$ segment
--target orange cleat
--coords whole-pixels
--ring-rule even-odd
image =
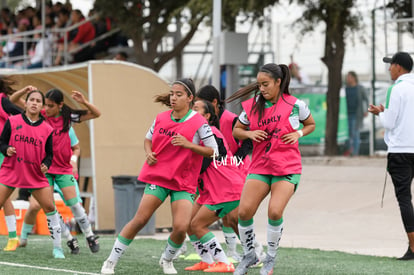
[[[3,250],[4,251],[15,251],[19,245],[20,243],[18,238],[10,238],[9,237],[8,242],[6,246]]]
[[[226,273],[231,273],[235,271],[234,265],[232,263],[226,264],[222,262],[218,262],[213,266],[203,270],[205,271],[203,272],[209,272]]]
[[[186,267],[185,270],[188,271],[201,271],[213,266],[214,266],[214,263],[213,263],[209,265],[208,263],[201,261],[200,262],[193,265],[194,266]]]

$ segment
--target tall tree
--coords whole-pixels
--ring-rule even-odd
[[[188,0],[176,0],[172,1],[154,0],[95,0],[95,8],[106,16],[111,17],[120,29],[133,41],[137,63],[158,71],[169,61],[181,53],[184,48],[190,41],[196,32],[200,23],[209,18],[212,12],[212,1]],[[244,14],[246,19],[261,20],[264,8],[279,1],[277,0],[266,0],[257,2],[252,0],[245,1],[241,0],[223,0],[223,27],[228,30],[234,30],[236,22],[234,18],[241,13]],[[171,33],[169,29],[174,21],[179,19],[182,26],[181,40],[169,48],[161,47],[163,40]]]
[[[338,126],[340,95],[340,91],[342,84],[342,70],[346,44],[345,39],[352,32],[360,29],[362,20],[362,17],[355,7],[356,0],[322,0],[318,1],[308,0],[296,0],[298,4],[303,5],[305,10],[302,16],[297,22],[302,28],[302,34],[313,31],[321,23],[325,25],[325,42],[324,55],[321,59],[328,69],[327,111],[327,118],[325,140],[325,155],[336,155],[338,151],[337,136]]]

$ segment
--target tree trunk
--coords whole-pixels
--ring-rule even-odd
[[[325,55],[322,60],[328,68],[328,88],[326,102],[327,100],[327,114],[326,121],[325,144],[325,155],[332,156],[338,154],[337,136],[340,100],[340,91],[342,84],[342,69],[345,50],[344,33],[344,28],[339,28],[340,24],[336,24],[339,22],[329,22],[328,19],[325,40]],[[336,18],[336,20],[341,20],[341,18]]]

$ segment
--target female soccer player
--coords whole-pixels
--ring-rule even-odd
[[[52,126],[53,130],[53,161],[46,175],[52,187],[55,183],[59,187],[64,197],[65,204],[70,207],[73,214],[81,230],[85,236],[90,250],[94,253],[99,252],[99,246],[98,237],[93,233],[84,208],[81,204],[81,198],[76,190],[77,182],[73,175],[73,167],[77,161],[77,156],[72,154],[72,149],[70,137],[70,128],[72,122],[80,123],[80,122],[96,118],[100,116],[100,112],[97,107],[88,101],[79,91],[72,91],[72,98],[87,108],[84,110],[74,110],[64,103],[64,97],[62,92],[57,89],[51,89],[46,93],[45,100],[45,108],[42,113],[46,119],[46,122]],[[77,244],[74,243],[69,246],[73,252]],[[16,93],[16,96],[20,95]]]
[[[202,260],[198,263],[184,270],[202,270],[205,272],[234,272],[234,267],[227,257],[213,233],[209,231],[208,226],[221,218],[227,217],[234,230],[237,232],[237,211],[245,177],[241,173],[237,166],[238,162],[234,158],[224,137],[218,128],[219,126],[218,119],[215,114],[213,105],[209,101],[199,100],[195,102],[193,109],[198,112],[208,120],[219,148],[219,155],[214,157],[213,161],[210,159],[204,159],[198,186],[199,196],[197,200],[193,205],[193,216],[188,234],[191,242]],[[213,263],[215,259],[218,263]]]
[[[125,225],[116,240],[110,255],[102,266],[101,273],[106,274],[114,274],[114,269],[119,259],[128,247],[136,235],[146,224],[152,215],[163,202],[169,194],[171,198],[171,206],[173,218],[172,231],[159,263],[165,274],[177,274],[172,261],[175,254],[184,242],[191,218],[191,213],[193,198],[197,185],[197,180],[202,163],[202,157],[212,157],[217,150],[217,145],[210,127],[202,116],[191,109],[194,98],[195,87],[191,79],[182,79],[173,82],[169,94],[157,96],[156,101],[171,107],[172,109],[158,114],[144,141],[144,146],[146,154],[146,162],[141,170],[138,180],[147,183],[141,202],[133,219]],[[199,145],[202,140],[204,146]]]
[[[289,90],[290,76],[288,67],[284,64],[279,65],[271,63],[261,67],[257,76],[257,82],[239,90],[228,99],[230,101],[255,92],[254,97],[242,103],[243,109],[235,126],[233,132],[234,137],[240,140],[250,138],[253,142],[252,160],[240,201],[239,212],[239,233],[244,252],[244,256],[233,274],[245,274],[250,266],[254,265],[258,260],[254,251],[253,242],[255,238],[253,223],[253,217],[263,199],[270,193],[270,197],[268,209],[268,234],[267,238],[268,244],[267,254],[260,271],[261,275],[272,274],[279,242],[283,228],[283,212],[289,200],[294,193],[299,183],[301,172],[301,156],[298,147],[299,138],[312,132],[315,128],[315,123],[309,110],[305,103],[290,95]],[[300,123],[304,125],[303,129],[299,129]]]
[[[0,76],[0,130],[2,130],[8,118],[12,115],[20,114],[23,110],[14,104],[9,100],[9,96],[16,92],[12,87],[16,83],[8,76]],[[6,223],[8,231],[8,242],[6,246],[3,250],[6,251],[15,251],[19,244],[19,240],[17,236],[16,229],[16,220],[15,211],[12,203],[10,199],[8,198],[3,205]],[[27,86],[18,92],[22,92],[26,93],[28,91],[35,90],[36,88],[32,86]],[[4,155],[0,153],[0,166],[4,159]]]
[[[213,85],[204,85],[197,93],[197,98],[211,102],[214,107],[215,114],[219,119],[220,131],[224,136],[228,144],[235,161],[239,162],[238,168],[246,178],[248,169],[250,162],[250,158],[248,154],[250,154],[252,149],[252,141],[248,139],[241,141],[234,138],[232,134],[233,128],[238,119],[236,114],[224,109],[224,104],[220,98],[219,92]],[[227,246],[227,255],[237,261],[239,261],[240,257],[236,250],[238,237],[227,221],[227,217],[222,218],[223,224],[222,228]],[[259,258],[261,256],[263,249],[262,245],[256,241],[254,245]]]
[[[0,150],[5,157],[0,170],[0,207],[7,200],[15,188],[28,188],[32,190],[32,194],[39,202],[46,214],[54,247],[52,255],[56,258],[64,258],[61,242],[59,216],[54,205],[53,194],[45,174],[48,170],[52,162],[53,154],[52,128],[45,122],[43,117],[40,112],[44,105],[44,96],[39,90],[34,90],[27,94],[24,113],[10,117],[6,122],[0,137]]]

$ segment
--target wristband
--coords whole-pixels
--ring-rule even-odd
[[[76,155],[72,155],[70,160],[74,162],[77,162],[78,157]]]
[[[302,136],[303,138],[303,131],[302,130],[298,130],[297,132],[301,138]]]

